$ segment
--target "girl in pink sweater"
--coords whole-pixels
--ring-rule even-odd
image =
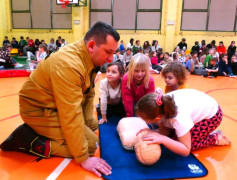
[[[155,87],[154,80],[150,75],[149,70],[149,59],[145,55],[141,53],[137,53],[137,54],[133,56],[129,64],[128,71],[124,76],[122,80],[122,99],[123,101],[126,114],[127,117],[131,117],[134,116],[134,107],[139,100],[140,98],[149,93],[153,93],[155,91]]]

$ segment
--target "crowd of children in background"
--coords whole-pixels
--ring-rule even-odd
[[[171,62],[176,61],[182,64],[191,74],[195,74],[202,75],[205,77],[228,76],[232,76],[237,75],[237,56],[235,42],[233,40],[227,49],[222,41],[220,41],[218,46],[216,46],[216,41],[212,40],[208,45],[205,40],[200,41],[202,42],[195,41],[190,51],[187,51],[188,46],[185,38],[182,38],[181,42],[177,44],[172,53],[164,52],[156,39],[152,41],[151,46],[149,41],[145,41],[142,47],[140,40],[136,40],[134,44],[134,38],[131,38],[128,44],[125,47],[123,40],[120,41],[120,44],[114,56],[114,61],[122,62],[124,65],[124,67],[128,67],[129,63],[133,56],[139,52],[149,56],[150,72],[159,74],[165,65]],[[4,46],[8,45],[8,48],[1,48],[3,52],[9,49],[9,44],[13,48],[19,49],[19,55],[26,56],[28,61],[30,61],[32,57],[36,60],[35,64],[39,63],[45,56],[49,55],[53,52],[66,45],[66,41],[59,36],[55,43],[55,41],[52,37],[47,45],[44,40],[35,39],[35,41],[27,36],[26,41],[22,35],[19,41],[19,43],[14,36],[10,42],[7,36],[5,36],[5,39],[2,44]],[[6,60],[6,62],[0,61],[1,65],[4,65],[4,68],[11,68],[17,65],[13,58],[10,58],[14,60]],[[101,71],[105,73],[107,64],[103,67]],[[41,49],[39,51],[39,45],[43,45]],[[3,55],[1,59],[4,59]],[[39,54],[44,53],[41,55]]]
[[[29,71],[31,71],[36,68],[38,63],[44,58],[48,55],[49,55],[53,52],[59,50],[59,48],[63,47],[63,46],[67,45],[67,42],[59,36],[58,37],[58,38],[55,43],[54,37],[53,39],[52,37],[47,45],[45,41],[46,40],[42,40],[36,39],[34,40],[28,37],[27,36],[26,41],[23,36],[21,36],[19,42],[18,42],[14,36],[10,42],[7,36],[5,36],[5,38],[2,44],[1,53],[0,62],[0,66],[4,66],[2,67],[7,68],[21,67],[14,59],[11,55],[10,53],[13,48],[18,50],[17,51],[18,56],[27,56],[27,61],[29,61]],[[32,56],[33,57],[33,61],[31,61]]]
[[[119,61],[123,63],[125,67],[128,67],[130,61],[133,56],[138,53],[144,53],[145,55],[149,55],[151,67],[153,69],[152,73],[160,73],[163,67],[171,62],[176,61],[180,63],[192,74],[202,75],[205,77],[228,76],[232,76],[237,75],[237,56],[236,50],[235,41],[232,41],[228,48],[225,47],[223,41],[220,41],[218,46],[216,46],[216,41],[212,40],[208,45],[203,39],[201,42],[195,41],[190,51],[187,51],[187,47],[186,39],[182,38],[181,42],[175,47],[173,52],[163,52],[163,50],[159,45],[157,40],[153,40],[152,45],[150,45],[149,41],[145,41],[141,47],[140,40],[136,40],[134,45],[134,40],[132,37],[129,42],[126,46],[126,49],[123,41],[120,41],[120,44],[114,56],[114,61]]]

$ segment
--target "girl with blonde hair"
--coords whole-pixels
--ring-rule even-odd
[[[149,68],[149,61],[148,57],[141,53],[137,53],[137,54],[133,56],[130,62],[128,67],[128,71],[124,76],[122,80],[122,99],[124,104],[126,115],[127,117],[131,117],[135,114],[133,109],[134,105],[138,102],[140,98],[149,93],[151,93],[155,91],[155,87],[154,80],[150,75]]]

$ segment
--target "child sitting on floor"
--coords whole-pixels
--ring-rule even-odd
[[[156,70],[156,72],[157,70],[159,74],[162,69],[162,67],[158,65],[158,60],[157,53],[155,51],[151,51],[150,54],[150,58],[152,66],[152,69]]]
[[[31,68],[26,71],[33,71],[37,66],[47,55],[47,46],[43,44],[40,44],[39,47],[39,51],[36,52],[36,61],[31,61],[31,63],[29,63],[29,66]],[[28,55],[29,50],[27,53]]]
[[[128,73],[125,74],[122,80],[122,97],[125,109],[126,115],[128,117],[133,117],[134,115],[134,107],[140,98],[146,94],[151,93],[155,91],[155,85],[153,77],[150,76],[149,67],[149,61],[148,57],[141,53],[137,53],[137,54],[133,56],[129,64],[128,69]]]
[[[180,89],[188,88],[188,86],[185,82],[187,78],[187,71],[184,66],[180,63],[176,62],[171,62],[171,63],[165,66],[161,72],[162,77],[165,79],[166,86],[165,87],[165,93],[167,93],[175,90]]]
[[[106,78],[102,80],[101,79],[99,91],[100,91],[100,107],[99,116],[101,113],[102,118],[99,120],[99,124],[103,124],[103,123],[108,121],[107,118],[108,117],[112,115],[115,115],[119,117],[126,117],[125,113],[121,95],[121,80],[123,76],[124,72],[124,70],[123,63],[117,62],[113,62],[108,64],[106,74]]]
[[[206,68],[207,74],[203,75],[205,77],[209,77],[207,76],[212,77],[217,77],[218,75],[218,63],[217,65],[218,59],[215,57],[213,57],[210,61],[210,65]]]
[[[214,98],[204,93],[193,89],[183,89],[171,92],[163,96],[162,94],[152,93],[146,95],[140,99],[135,109],[137,114],[148,123],[158,123],[159,127],[158,130],[145,130],[149,132],[142,137],[143,141],[151,141],[147,144],[162,144],[171,151],[182,156],[189,156],[190,151],[213,145],[230,145],[230,140],[220,130],[214,131],[221,123],[223,116],[222,110]],[[175,135],[174,139],[170,138],[171,133],[174,129]]]

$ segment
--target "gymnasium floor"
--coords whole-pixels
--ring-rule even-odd
[[[237,179],[237,118],[237,78],[222,77],[212,78],[204,78],[200,76],[189,75],[188,79],[188,83],[190,87],[207,93],[218,101],[224,113],[224,118],[220,128],[232,141],[232,145],[223,147],[218,146],[195,151],[193,153],[206,167],[209,171],[208,175],[202,178],[197,178],[195,179],[216,180],[228,180]],[[0,149],[0,180],[13,180],[18,179],[31,180],[44,179],[51,180],[56,178],[65,180],[70,179],[82,179],[91,180],[100,179],[92,174],[81,169],[73,160],[54,157],[50,159],[44,159],[38,162],[34,160],[38,159],[33,156],[16,152],[2,152]],[[0,78],[0,142],[6,139],[11,132],[19,125],[23,123],[19,115],[18,92],[26,79],[26,77],[19,77],[17,78]],[[156,85],[164,89],[164,82],[160,75],[152,75],[155,79]],[[98,103],[98,94],[99,96],[98,88],[100,80],[104,78],[104,74],[102,74],[96,78],[96,92],[95,103]],[[99,155],[99,151],[97,151],[97,156]]]

